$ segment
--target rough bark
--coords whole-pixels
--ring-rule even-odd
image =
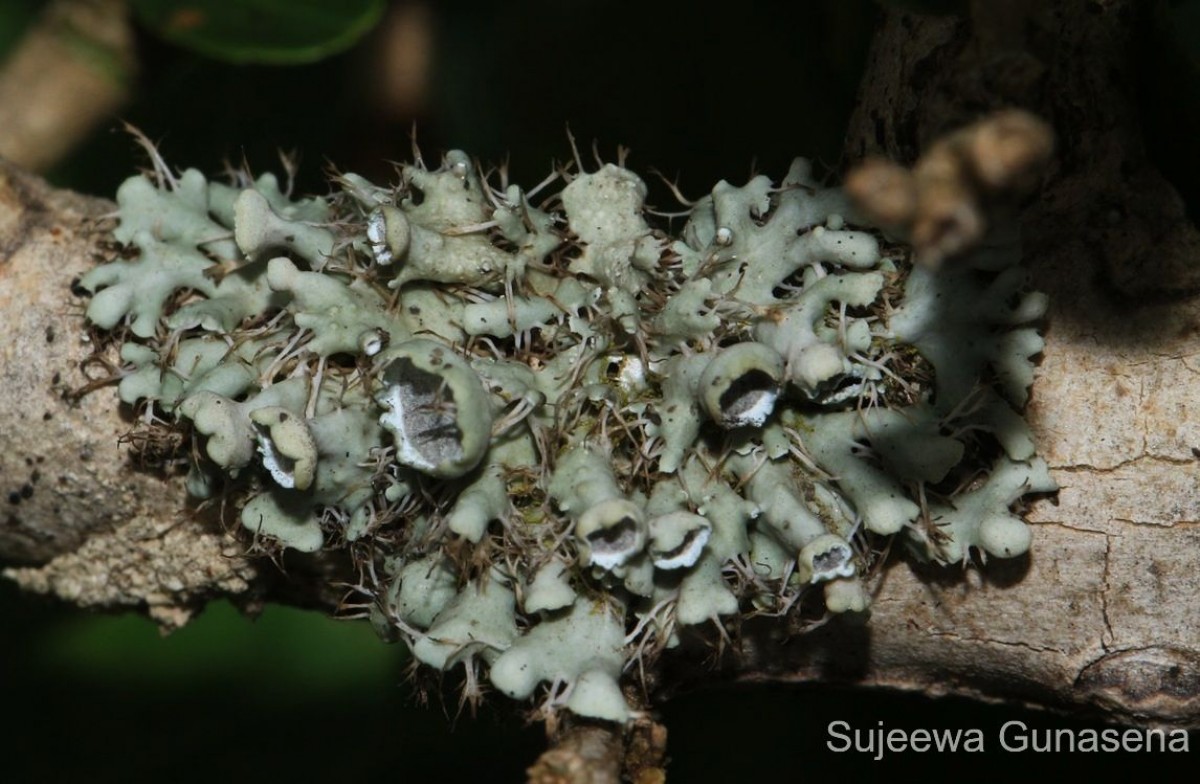
[[[1118,721],[1200,726],[1200,496],[1195,487],[1200,425],[1195,379],[1200,370],[1199,236],[1173,190],[1147,160],[1132,96],[1131,41],[1138,3],[1066,1],[1025,12],[1012,27],[957,20],[891,14],[879,34],[846,148],[853,159],[876,151],[909,163],[929,140],[986,110],[1016,103],[1053,122],[1060,150],[1037,196],[1020,213],[1034,285],[1051,294],[1053,303],[1030,411],[1040,447],[1062,489],[1056,498],[1036,500],[1027,512],[1036,529],[1030,557],[960,571],[928,569],[897,557],[880,573],[869,623],[842,619],[790,638],[782,625],[746,627],[729,659],[731,676],[748,681],[837,681],[1093,711]],[[147,606],[164,624],[180,623],[196,600],[213,594],[259,594],[279,587],[278,571],[245,558],[242,544],[187,508],[179,478],[140,473],[117,443],[129,427],[108,388],[75,398],[103,370],[82,371],[92,349],[70,281],[87,267],[98,235],[94,223],[111,205],[52,190],[13,168],[0,173],[0,408],[0,479],[4,489],[0,558],[29,564],[6,574],[32,590],[57,593],[79,603]],[[291,597],[328,603],[330,594],[320,575],[337,566],[314,562],[307,586],[292,570]],[[659,691],[664,697],[699,680],[685,667],[667,671]],[[614,740],[569,733],[565,754]]]
[[[181,478],[138,471],[120,440],[131,428],[129,412],[118,409],[111,387],[78,394],[112,373],[94,355],[92,338],[85,326],[81,300],[72,293],[72,282],[93,264],[98,244],[104,240],[104,215],[115,207],[109,202],[50,189],[40,180],[8,164],[0,164],[0,367],[3,393],[0,397],[0,560],[43,565],[38,569],[13,569],[7,573],[31,590],[55,594],[83,606],[142,606],[167,627],[181,624],[200,597],[213,593],[246,592],[258,569],[241,555],[244,546],[189,511]]]

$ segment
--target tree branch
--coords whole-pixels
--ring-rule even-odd
[[[0,156],[34,170],[46,170],[65,156],[99,125],[109,119],[127,100],[136,69],[133,32],[124,0],[57,0],[49,5],[0,66]]]
[[[79,394],[101,383],[116,370],[100,361],[82,317],[81,301],[72,294],[73,281],[92,265],[98,242],[103,242],[103,216],[114,208],[110,202],[50,189],[43,181],[9,164],[0,164],[0,298],[3,392],[0,396],[0,430],[5,436],[0,456],[0,501],[4,506],[0,536],[0,559],[44,566],[10,570],[7,574],[31,590],[56,594],[81,606],[145,606],[157,621],[169,627],[182,623],[203,595],[245,592],[259,570],[241,555],[242,546],[187,510],[182,478],[138,472],[120,441],[131,426],[127,413],[118,410],[110,387]]]

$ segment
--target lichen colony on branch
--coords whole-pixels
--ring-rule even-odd
[[[800,159],[777,185],[761,175],[739,188],[724,182],[692,205],[677,237],[648,223],[643,180],[619,164],[564,170],[529,192],[452,151],[435,170],[418,161],[400,168],[398,185],[382,188],[352,174],[335,176],[330,197],[293,199],[272,175],[214,183],[192,169],[176,177],[154,153],[155,172],[129,179],[118,192],[120,254],[85,276],[89,319],[121,341],[120,399],[136,408],[142,429],[190,432],[188,489],[196,498],[238,508],[241,523],[263,549],[348,549],[362,570],[364,601],[381,632],[404,639],[420,662],[445,670],[463,664],[470,686],[482,670],[504,694],[600,719],[624,721],[632,711],[620,685],[694,627],[743,615],[787,613],[813,588],[829,613],[866,610],[865,578],[877,555],[878,535],[898,535],[917,557],[947,563],[1024,554],[1030,530],[1010,509],[1024,494],[1054,488],[1021,416],[1041,340],[1031,324],[1045,312],[1044,296],[1024,292],[1015,237],[1001,237],[937,271],[907,263],[907,251],[864,226],[839,190],[820,186]]]

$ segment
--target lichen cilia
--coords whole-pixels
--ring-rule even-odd
[[[519,700],[541,693],[541,706],[618,722],[631,716],[621,685],[694,628],[757,614],[785,614],[804,596],[817,595],[828,613],[864,611],[868,606],[869,534],[900,536],[917,557],[947,563],[1024,554],[1030,530],[1009,508],[1025,494],[1054,488],[1022,418],[1045,298],[1023,290],[1015,238],[1002,238],[935,273],[908,265],[904,252],[861,224],[839,190],[820,186],[800,159],[777,185],[761,175],[738,187],[722,182],[693,204],[677,237],[648,222],[643,181],[622,165],[568,166],[529,192],[453,151],[433,170],[420,161],[400,167],[398,185],[383,188],[352,174],[336,175],[328,198],[292,198],[270,174],[212,183],[194,169],[174,176],[152,150],[156,172],[130,178],[119,190],[116,240],[132,250],[85,276],[91,322],[122,334],[120,398],[138,407],[146,429],[191,432],[188,489],[198,499],[235,499],[241,523],[264,549],[347,549],[363,571],[360,604],[383,633],[405,639],[418,661],[443,670],[462,664],[471,690],[484,664],[496,689]]]

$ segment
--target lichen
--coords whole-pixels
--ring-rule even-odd
[[[778,185],[761,176],[740,187],[723,182],[693,204],[678,237],[652,225],[643,180],[621,165],[556,174],[566,186],[537,203],[516,184],[495,185],[461,152],[451,152],[438,169],[406,164],[392,188],[341,174],[327,198],[294,200],[269,176],[212,184],[197,172],[134,177],[120,188],[117,238],[129,251],[85,276],[91,321],[122,336],[120,397],[158,427],[165,421],[191,436],[189,488],[198,497],[239,503],[241,523],[262,550],[346,548],[362,569],[370,616],[386,637],[405,639],[417,661],[442,670],[463,665],[469,690],[485,666],[499,692],[600,719],[622,722],[632,714],[621,687],[698,628],[744,615],[865,611],[882,536],[901,536],[915,557],[947,563],[1024,554],[1032,537],[1012,508],[1025,494],[1054,488],[1022,418],[1045,298],[1025,291],[1014,236],[934,270],[910,265],[907,252],[861,223],[839,190],[820,186],[800,160]]]

